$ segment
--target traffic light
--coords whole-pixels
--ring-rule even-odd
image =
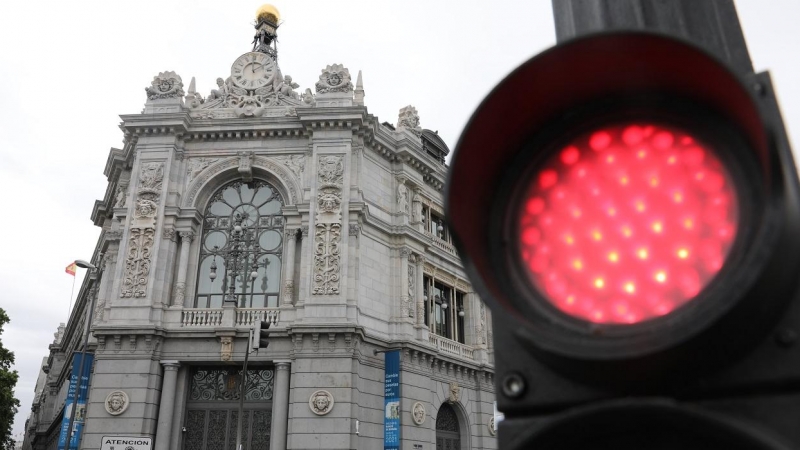
[[[251,346],[251,350],[257,350],[262,349],[266,350],[269,344],[269,329],[271,324],[269,320],[261,320],[256,322],[254,328],[252,338]]]
[[[501,449],[769,449],[800,448],[800,350],[796,342],[800,324],[799,280],[800,258],[800,203],[797,173],[768,75],[739,74],[694,45],[661,35],[639,32],[617,32],[588,36],[560,44],[527,61],[500,83],[480,105],[462,134],[451,163],[446,196],[448,222],[473,285],[493,311],[495,360],[498,403],[505,416],[499,431]]]

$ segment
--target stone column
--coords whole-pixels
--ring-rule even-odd
[[[179,264],[173,305],[181,305],[187,308],[190,308],[194,306],[190,298],[187,298],[186,293],[186,282],[189,259],[189,254],[192,241],[194,237],[194,233],[190,231],[188,232],[179,232],[181,240],[181,246]]]
[[[283,295],[282,304],[288,306],[292,304],[295,289],[294,280],[295,257],[296,251],[296,242],[298,229],[294,228],[287,228],[285,235],[286,241],[285,245],[286,247],[285,259],[283,262],[283,266],[285,270]]]
[[[164,366],[164,370],[159,411],[155,446],[155,450],[169,450],[173,425],[174,410],[176,390],[177,374],[180,363],[174,360],[164,360],[160,362]]]
[[[288,419],[289,402],[290,370],[290,361],[286,360],[275,360],[276,369],[274,381],[273,393],[273,403],[272,422],[270,450],[285,450],[287,443]]]
[[[416,260],[417,268],[416,273],[417,281],[416,288],[417,286],[416,298],[417,318],[416,322],[419,327],[424,327],[425,320],[424,289],[424,267],[425,257],[422,255],[417,255]]]

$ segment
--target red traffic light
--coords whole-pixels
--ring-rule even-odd
[[[765,333],[788,304],[788,297],[765,295],[792,284],[792,279],[779,274],[797,267],[798,261],[779,256],[781,251],[800,246],[788,231],[798,206],[784,200],[797,190],[790,153],[776,150],[767,123],[749,87],[723,64],[691,44],[660,35],[638,32],[592,35],[561,44],[529,60],[499,84],[476,111],[462,135],[451,164],[446,197],[449,224],[470,277],[484,300],[504,314],[519,343],[533,352],[546,351],[548,363],[582,378],[634,379],[646,375],[648,383],[733,360],[746,346],[731,343],[753,341]],[[708,353],[708,357],[696,363],[694,353]],[[615,363],[628,369],[614,373]],[[594,370],[600,362],[608,371]]]
[[[769,423],[794,442],[800,442],[796,427],[782,425],[781,404],[795,403],[772,394],[785,391],[796,399],[800,368],[795,352],[777,348],[793,348],[800,322],[800,233],[800,188],[794,163],[767,77],[745,73],[747,81],[695,46],[666,36],[637,32],[590,35],[557,46],[531,59],[501,82],[474,113],[452,158],[445,200],[450,229],[473,286],[492,309],[499,408],[507,415],[500,428],[501,447],[518,448],[782,448],[770,434],[765,439],[754,423]],[[798,417],[800,408],[793,408],[788,417]]]
[[[518,209],[518,255],[533,284],[554,307],[571,316],[595,323],[636,323],[667,314],[694,298],[721,269],[734,241],[738,220],[738,200],[732,178],[711,147],[685,131],[669,125],[634,122],[615,124],[589,130],[571,140],[563,149],[552,154],[528,176]]]

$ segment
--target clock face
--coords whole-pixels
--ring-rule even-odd
[[[254,90],[265,86],[273,81],[275,74],[275,64],[272,58],[264,53],[256,52],[249,52],[239,57],[234,63],[231,70],[231,80],[238,86],[245,89]]]

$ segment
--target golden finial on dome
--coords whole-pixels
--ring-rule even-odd
[[[258,8],[256,15],[256,22],[267,21],[277,25],[280,19],[280,14],[278,10],[274,5],[268,4],[264,4]]]

